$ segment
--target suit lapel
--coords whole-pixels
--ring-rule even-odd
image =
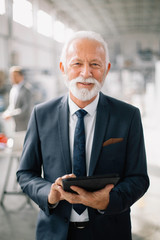
[[[59,130],[60,139],[62,156],[63,156],[63,160],[66,171],[66,175],[67,174],[71,173],[72,169],[71,164],[70,152],[69,141],[69,116],[68,101],[67,96],[65,96],[62,101],[62,103],[59,109],[59,120],[58,124]]]
[[[109,118],[109,105],[106,99],[102,93],[100,93],[100,97],[97,109],[97,114],[96,118],[95,131],[93,141],[91,156],[90,163],[89,171],[89,175],[93,175],[99,157],[103,142],[107,127]]]

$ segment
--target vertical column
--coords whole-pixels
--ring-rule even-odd
[[[6,49],[7,65],[8,69],[10,68],[12,64],[11,61],[12,63],[11,56],[12,48],[13,32],[13,1],[7,0],[6,1],[6,13],[8,25],[8,34],[6,44]]]
[[[156,103],[158,114],[159,117],[160,115],[160,61],[157,61],[155,65],[155,85],[156,99]]]

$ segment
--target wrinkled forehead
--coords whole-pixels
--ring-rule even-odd
[[[67,58],[75,56],[99,56],[99,55],[105,59],[106,56],[105,49],[102,43],[97,41],[97,40],[85,38],[81,39],[76,39],[72,40],[68,46],[67,51],[66,49],[66,54]]]

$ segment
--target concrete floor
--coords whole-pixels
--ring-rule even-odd
[[[159,159],[160,155],[160,148],[159,141],[160,125],[158,126],[159,121],[160,123],[160,117],[153,114],[154,118],[143,118],[145,139],[146,143],[146,147],[148,162],[148,168],[150,179],[151,184],[149,189],[145,196],[132,206],[132,224],[133,240],[160,240],[160,201],[159,203],[160,195],[160,163]],[[27,198],[24,196],[14,196],[6,195],[4,202],[5,208],[0,207],[0,240],[31,240],[35,239],[35,233],[36,221],[38,209],[34,204],[27,204]],[[0,178],[0,199],[2,194],[2,188],[4,184],[4,179],[6,172],[8,162],[8,158],[0,158],[0,167],[1,171]],[[13,170],[9,184],[9,188],[12,189],[15,187],[15,182],[16,160],[14,165]]]

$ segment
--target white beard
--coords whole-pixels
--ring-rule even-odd
[[[66,85],[70,91],[73,95],[74,96],[78,99],[82,101],[86,101],[90,100],[98,94],[101,89],[103,85],[104,81],[101,82],[103,83],[99,83],[95,78],[91,78],[85,79],[81,76],[71,80],[68,80],[68,77],[66,77],[65,82]],[[78,82],[83,83],[92,83],[94,84],[92,89],[90,90],[89,90],[86,88],[78,88],[77,85]]]

